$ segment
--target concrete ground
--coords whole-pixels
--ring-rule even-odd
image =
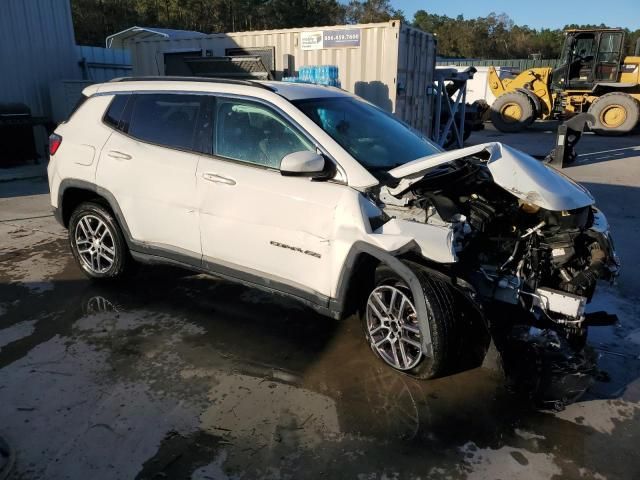
[[[580,159],[564,173],[588,185],[607,214],[625,267],[617,287],[602,286],[590,309],[608,309],[621,317],[620,326],[592,329],[589,339],[601,356],[599,365],[607,374],[581,400],[562,411],[536,411],[506,390],[502,377],[490,370],[478,368],[437,380],[421,382],[397,375],[376,361],[364,343],[355,317],[336,323],[294,303],[213,278],[165,268],[143,267],[127,282],[99,286],[86,280],[70,256],[65,233],[49,214],[46,181],[39,179],[0,183],[0,433],[17,452],[12,479],[90,479],[331,478],[385,479],[416,478],[488,479],[503,478],[621,479],[640,478],[640,379],[638,296],[640,259],[636,247],[640,233],[637,219],[640,206],[640,136],[605,138],[586,135],[579,147]],[[469,142],[503,141],[536,155],[545,155],[555,143],[547,124],[537,124],[529,133],[503,135],[490,128],[472,135]]]

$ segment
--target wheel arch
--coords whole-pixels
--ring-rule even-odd
[[[412,252],[400,251],[387,251],[363,241],[359,241],[354,243],[346,257],[337,281],[335,298],[331,300],[331,310],[340,313],[340,318],[354,312],[354,308],[358,306],[364,289],[372,284],[375,270],[379,265],[383,264],[390,268],[404,280],[410,288],[415,300],[415,306],[422,331],[429,332],[429,328],[427,320],[428,308],[422,293],[422,287],[415,269],[420,269],[448,284],[455,290],[460,292],[463,288],[453,282],[452,277],[436,264],[432,264],[425,259],[416,257]],[[431,335],[424,335],[422,348],[424,352],[431,354]],[[464,298],[479,312],[480,307],[471,299],[471,295],[467,294]]]
[[[102,204],[110,209],[123,232],[128,247],[130,247],[131,237],[129,229],[117,201],[112,193],[105,189],[85,180],[75,179],[66,179],[61,182],[58,192],[58,207],[57,216],[60,223],[67,229],[71,216],[76,207],[81,203],[87,201],[95,201]]]
[[[541,99],[532,91],[526,88],[519,88],[515,90],[524,94],[531,100],[534,106],[535,111],[534,112],[534,120],[540,118],[544,112],[543,112]]]
[[[421,331],[427,332],[423,337],[422,350],[429,356],[433,354],[431,336],[428,320],[428,306],[424,297],[419,275],[425,274],[449,286],[460,303],[458,305],[467,317],[469,323],[465,327],[474,333],[473,341],[469,339],[470,345],[476,340],[478,335],[489,336],[489,325],[483,307],[479,302],[472,286],[448,270],[446,266],[428,260],[413,251],[388,252],[363,241],[358,241],[351,247],[340,273],[332,311],[341,313],[340,318],[355,312],[354,308],[359,304],[364,307],[367,292],[362,291],[374,283],[375,269],[382,264],[389,267],[403,279],[411,290]]]

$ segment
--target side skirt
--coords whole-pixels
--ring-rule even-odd
[[[173,252],[169,256],[163,251],[159,253],[149,253],[150,247],[145,246],[146,253],[132,249],[130,251],[133,258],[141,263],[171,265],[202,273],[211,275],[252,288],[256,288],[271,293],[285,296],[298,301],[313,309],[321,314],[338,320],[342,312],[330,307],[330,298],[317,293],[284,283],[276,279],[265,277],[254,272],[225,264],[217,263],[209,259],[201,261],[192,257]]]

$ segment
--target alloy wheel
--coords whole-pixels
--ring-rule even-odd
[[[415,308],[410,298],[403,290],[391,285],[383,285],[375,288],[369,296],[366,309],[366,324],[371,346],[381,357],[388,364],[399,370],[409,370],[415,367],[422,358],[421,336]]]
[[[77,252],[82,263],[86,269],[96,274],[102,274],[108,271],[113,266],[116,256],[116,252],[113,234],[106,223],[95,215],[88,214],[81,217],[77,223],[74,234]]]

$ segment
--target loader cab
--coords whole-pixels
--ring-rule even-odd
[[[553,87],[558,90],[591,90],[595,84],[606,82],[618,82],[619,73],[624,43],[624,31],[619,29],[602,29],[598,30],[569,30],[565,32],[566,36],[560,59],[560,65],[553,70],[552,79]]]

